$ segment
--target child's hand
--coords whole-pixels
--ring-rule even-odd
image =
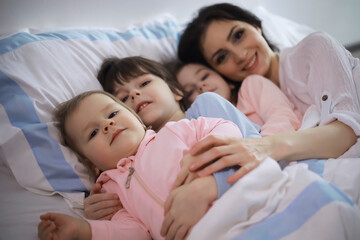
[[[179,187],[171,192],[164,206],[165,215],[160,234],[168,239],[184,239],[189,233],[191,229],[205,214],[217,196],[217,185],[213,176],[206,176],[208,177],[198,178],[188,184]]]
[[[117,194],[101,193],[101,183],[95,183],[92,188],[89,196],[84,201],[84,209],[85,217],[89,219],[96,220],[110,220],[116,212],[120,210],[122,207],[121,201],[119,199]]]
[[[43,240],[46,239],[54,239],[53,233],[56,231],[56,227],[54,223],[53,225],[53,222],[49,220],[41,220],[41,221],[38,226],[38,235],[39,239]]]
[[[186,155],[185,155],[181,161],[181,169],[177,176],[173,185],[172,189],[175,189],[184,184],[190,183],[192,181],[196,178],[197,178],[197,176],[196,172],[190,172],[189,170],[189,166],[190,164],[193,160],[194,159],[192,155],[188,154]]]
[[[44,240],[44,239],[51,240],[57,240],[62,239],[60,240],[75,239],[82,239],[84,240],[91,239],[91,229],[89,224],[84,220],[75,218],[64,214],[54,213],[48,213],[40,216],[41,221],[38,226],[38,235],[39,239]]]

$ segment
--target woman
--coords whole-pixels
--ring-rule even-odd
[[[179,58],[184,62],[199,62],[210,66],[224,76],[233,81],[240,82],[248,75],[257,74],[264,76],[280,87],[303,115],[311,105],[315,105],[312,109],[320,114],[318,123],[319,127],[297,132],[293,132],[255,140],[237,139],[207,139],[198,144],[192,151],[194,155],[208,146],[213,145],[219,146],[228,145],[226,152],[219,148],[215,157],[208,152],[198,155],[190,169],[195,170],[205,163],[222,156],[227,156],[226,164],[221,159],[201,171],[202,176],[231,165],[244,163],[237,147],[245,148],[251,157],[260,161],[266,156],[270,156],[277,160],[297,160],[311,158],[334,158],[338,157],[348,150],[356,141],[357,137],[360,133],[360,108],[359,104],[360,66],[359,59],[354,58],[337,42],[329,36],[323,33],[315,33],[302,40],[297,46],[283,51],[279,54],[274,51],[274,47],[264,37],[260,20],[249,12],[231,4],[217,4],[201,9],[198,15],[187,27],[180,40],[178,52]],[[239,169],[238,173],[228,180],[232,183],[244,175],[245,169],[250,170],[254,168],[255,164],[248,167]],[[305,122],[310,122],[306,117]],[[337,139],[342,139],[341,144]]]
[[[291,132],[255,139],[242,139],[215,137],[209,137],[202,140],[192,148],[193,161],[188,165],[191,171],[199,170],[198,175],[205,176],[227,167],[242,166],[227,179],[227,183],[233,183],[257,166],[265,157],[269,156],[278,161],[283,160],[292,161],[311,158],[336,158],[342,155],[349,157],[359,157],[360,143],[355,144],[360,133],[360,105],[359,101],[360,75],[360,60],[355,58],[336,41],[328,35],[323,33],[314,33],[305,38],[296,46],[277,53],[276,48],[269,43],[263,33],[260,20],[251,13],[236,6],[227,3],[213,5],[201,9],[196,17],[189,23],[180,40],[177,54],[182,62],[196,62],[208,65],[230,80],[236,82],[240,82],[250,74],[258,74],[267,78],[278,86],[290,99],[304,116],[303,125],[309,129]],[[167,213],[163,226],[167,236],[175,236],[178,228],[183,225],[190,216],[184,217],[186,185],[174,190],[168,200]],[[230,185],[218,183],[220,196]],[[185,172],[178,182],[186,176]],[[181,223],[178,219],[184,219]]]

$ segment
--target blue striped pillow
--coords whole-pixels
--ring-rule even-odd
[[[0,40],[0,157],[11,169],[20,185],[33,192],[50,195],[57,192],[72,202],[82,203],[82,198],[95,181],[89,177],[86,167],[80,164],[73,153],[59,143],[59,134],[52,121],[51,111],[59,104],[86,90],[102,89],[96,78],[97,72],[104,58],[113,56],[122,57],[139,55],[159,61],[166,61],[175,57],[179,31],[179,27],[175,19],[169,15],[165,15],[139,25],[131,26],[123,30],[115,29],[92,29],[66,30],[38,33],[20,32]]]

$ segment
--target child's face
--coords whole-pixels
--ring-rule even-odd
[[[177,121],[185,117],[180,107],[179,102],[183,97],[177,95],[172,92],[166,82],[157,76],[150,74],[146,74],[130,80],[129,82],[122,85],[118,84],[115,85],[115,96],[117,97],[136,112],[147,126],[151,125],[154,130],[157,131],[169,121]]]
[[[205,92],[214,92],[220,95],[229,101],[231,98],[231,88],[229,84],[216,72],[209,68],[203,65],[199,64],[195,64],[191,63],[192,64],[187,64],[181,69],[177,75],[177,79],[179,83],[183,86],[185,91],[189,93],[189,99],[192,103],[198,95]]]
[[[65,130],[68,134],[71,140],[75,142],[77,149],[90,161],[98,168],[102,170],[114,169],[120,159],[134,155],[137,151],[138,147],[144,136],[145,132],[143,125],[139,121],[132,113],[109,97],[105,95],[95,93],[83,99],[73,113],[69,115],[68,119],[65,123]]]

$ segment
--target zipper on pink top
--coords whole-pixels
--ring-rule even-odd
[[[164,207],[164,202],[155,194],[150,190],[141,178],[136,172],[134,167],[130,167],[129,169],[129,173],[127,177],[127,179],[125,183],[125,188],[130,188],[130,186],[131,176],[134,175],[137,180],[144,190],[148,193],[150,197],[162,207]]]

